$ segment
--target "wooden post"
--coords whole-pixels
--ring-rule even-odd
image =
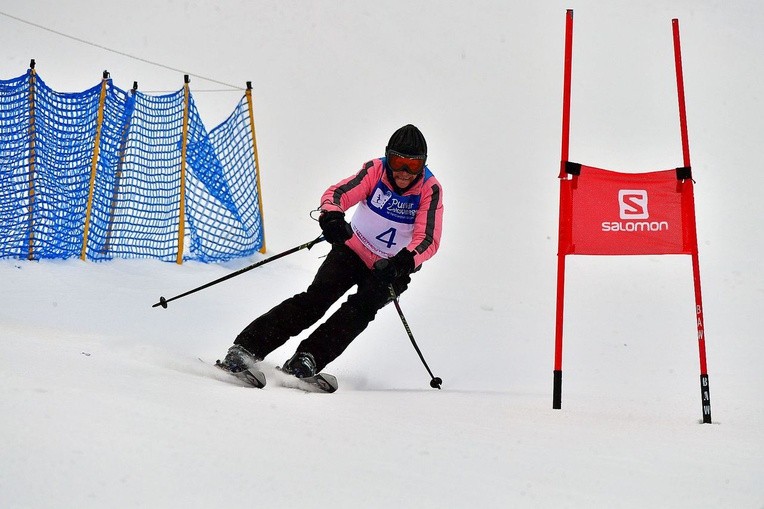
[[[261,169],[259,161],[256,138],[255,125],[253,111],[252,88],[252,82],[249,80],[246,84],[247,86],[245,94],[247,100],[251,130],[252,145],[256,169],[256,183],[260,221],[262,240],[262,245],[259,251],[261,253],[266,253],[266,246],[264,226],[264,216],[262,200],[262,196],[260,176]]]
[[[96,125],[96,130],[94,140],[93,153],[91,163],[91,169],[89,187],[89,191],[86,209],[83,238],[81,253],[80,257],[84,262],[87,258],[87,247],[92,209],[92,205],[98,161],[100,149],[100,141],[104,112],[106,89],[109,77],[109,73],[104,70],[102,79]]]
[[[35,103],[36,74],[35,67],[35,61],[33,58],[30,63],[29,78],[29,127],[28,131],[29,137],[28,176],[29,189],[28,196],[28,226],[29,230],[28,241],[28,250],[27,257],[30,261],[34,259],[34,222],[35,188],[36,154],[36,127],[35,122],[36,118]]]
[[[180,178],[179,213],[178,246],[177,258],[176,260],[177,264],[182,264],[184,247],[185,225],[185,190],[186,162],[188,130],[189,112],[189,75],[184,75],[184,107],[182,133],[181,156]]]

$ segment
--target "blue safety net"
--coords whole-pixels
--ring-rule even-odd
[[[201,120],[191,94],[183,90],[159,96],[118,89],[111,80],[80,93],[55,93],[31,69],[26,75],[9,80],[0,80],[0,258],[68,258],[82,255],[84,239],[88,260],[148,257],[175,262],[182,244],[181,258],[210,262],[250,255],[262,248],[264,240],[249,106],[245,95],[227,120],[208,133]],[[181,183],[185,139],[185,180]]]

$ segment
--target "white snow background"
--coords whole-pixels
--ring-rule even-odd
[[[334,395],[310,394],[272,384],[261,390],[232,385],[196,358],[218,359],[250,320],[306,287],[329,247],[321,244],[160,308],[151,308],[161,295],[171,297],[257,261],[261,256],[218,265],[161,263],[155,260],[0,262],[0,506],[7,508],[98,507],[448,507],[665,507],[764,508],[764,432],[762,314],[762,120],[764,116],[764,6],[758,0],[594,1],[255,1],[1,1],[0,11],[104,47],[178,69],[174,71],[73,40],[0,15],[0,74],[5,79],[23,74],[34,57],[41,77],[56,91],[81,91],[98,84],[104,68],[122,89],[169,91],[182,88],[183,72],[191,73],[191,89],[208,130],[225,119],[241,96],[198,75],[241,86],[253,82],[269,256],[317,237],[320,229],[308,216],[326,187],[356,171],[367,159],[381,155],[392,131],[409,122],[420,126],[429,143],[429,164],[443,185],[446,209],[441,251],[417,275],[400,302],[419,345],[444,390],[434,391],[392,305],[328,369],[342,384]],[[701,424],[699,369],[690,256],[568,257],[562,410],[552,410],[557,223],[565,9],[575,9],[570,159],[615,171],[655,171],[682,165],[671,27],[672,17],[680,20],[690,145],[694,176],[713,424]],[[282,364],[300,339],[294,339],[267,359],[269,367]]]

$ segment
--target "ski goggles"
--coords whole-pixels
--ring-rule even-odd
[[[391,150],[387,150],[387,163],[393,172],[405,171],[410,174],[417,175],[423,171],[425,164],[426,156],[407,156]]]

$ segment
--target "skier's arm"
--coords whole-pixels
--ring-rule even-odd
[[[379,173],[381,165],[374,165],[374,161],[370,161],[365,163],[361,170],[356,174],[343,180],[336,184],[329,187],[322,195],[320,209],[325,212],[332,211],[344,212],[370,195],[374,186],[380,177]]]
[[[406,249],[413,252],[415,267],[419,267],[422,263],[432,257],[437,251],[439,247],[442,228],[443,204],[443,195],[440,183],[433,177],[426,182],[422,195],[420,206],[415,218],[413,238]]]

